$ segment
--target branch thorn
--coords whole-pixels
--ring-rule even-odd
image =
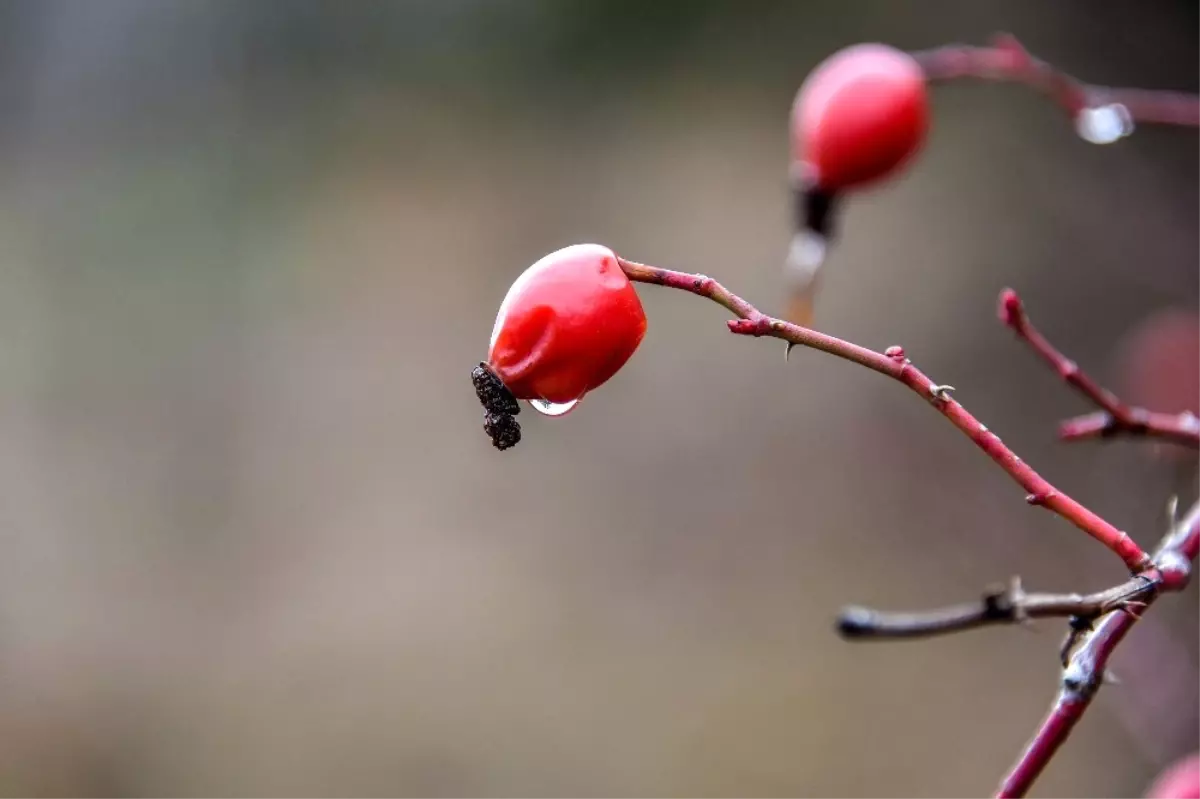
[[[941,385],[931,384],[929,388],[930,394],[936,399],[943,402],[949,401],[951,398],[949,392],[956,390],[954,386],[950,385]]]

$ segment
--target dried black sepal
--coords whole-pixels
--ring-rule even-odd
[[[481,363],[472,370],[472,380],[478,397],[485,410],[494,414],[518,415],[520,411],[518,402],[495,374],[489,369],[485,363]]]
[[[807,182],[798,182],[793,189],[794,199],[795,231],[809,230],[828,240],[833,238],[835,231],[835,223],[837,207],[837,196]]]
[[[520,425],[513,417],[521,412],[517,400],[485,363],[481,363],[472,370],[472,380],[478,397],[485,411],[484,430],[490,436],[495,447],[502,451],[517,444],[521,437]]]
[[[502,451],[516,445],[521,440],[521,431],[519,423],[513,416],[506,414],[497,414],[485,413],[484,430],[491,437],[493,445],[498,449]]]

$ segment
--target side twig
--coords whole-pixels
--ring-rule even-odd
[[[773,337],[795,345],[818,350],[859,364],[902,383],[932,406],[970,439],[1019,485],[1025,490],[1027,503],[1047,508],[1096,539],[1117,555],[1133,573],[1142,572],[1149,564],[1149,557],[1132,538],[1052,485],[1020,458],[950,395],[953,386],[936,384],[912,364],[901,347],[895,346],[879,352],[766,315],[710,277],[673,271],[619,259],[622,269],[631,280],[686,291],[712,300],[739,318],[728,321],[728,328],[735,334]]]
[[[1070,386],[1099,408],[1099,412],[1067,419],[1060,426],[1060,437],[1067,441],[1121,435],[1156,437],[1194,448],[1200,448],[1200,418],[1189,412],[1174,414],[1158,413],[1127,405],[1081,370],[1076,363],[1062,354],[1032,325],[1016,292],[1008,288],[1000,294],[999,318]]]
[[[981,601],[932,610],[905,613],[889,612],[854,606],[844,608],[838,618],[838,631],[844,638],[864,640],[886,640],[902,638],[923,638],[975,629],[990,625],[1024,623],[1034,619],[1056,617],[1073,619],[1073,624],[1080,625],[1116,609],[1139,607],[1145,596],[1156,591],[1154,583],[1141,574],[1115,587],[1091,594],[1059,594],[1025,593],[1018,578],[1013,578],[1009,585],[984,592]]]
[[[1195,127],[1200,126],[1200,97],[1182,92],[1109,87],[1087,84],[1032,55],[1011,34],[998,34],[988,47],[949,45],[930,50],[911,53],[925,71],[928,80],[937,82],[965,79],[1017,82],[1027,85],[1050,96],[1074,118],[1089,110],[1117,107],[1130,123],[1153,124]]]

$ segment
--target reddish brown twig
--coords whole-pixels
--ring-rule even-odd
[[[1017,624],[1040,618],[1071,618],[1080,621],[1095,619],[1113,610],[1138,605],[1145,595],[1156,590],[1155,584],[1143,575],[1138,575],[1115,587],[1090,594],[1060,594],[1026,593],[1016,577],[1008,585],[987,591],[980,601],[937,609],[905,613],[880,611],[855,606],[844,608],[838,618],[837,627],[842,637],[858,640],[888,640],[900,638],[922,638],[964,631],[999,624]]]
[[[1000,296],[998,317],[1069,385],[1098,407],[1101,411],[1066,420],[1060,426],[1060,438],[1069,441],[1122,434],[1134,436],[1152,436],[1195,448],[1200,448],[1200,419],[1191,413],[1165,414],[1128,406],[1112,393],[1101,386],[1053,346],[1031,323],[1017,294],[1012,289],[1005,289]]]
[[[1027,492],[1026,502],[1049,509],[1087,533],[1117,554],[1133,574],[1142,571],[1149,563],[1148,555],[1128,535],[1053,486],[1013,452],[993,433],[949,395],[954,387],[935,383],[912,364],[901,347],[891,347],[882,353],[806,328],[767,316],[711,278],[668,270],[619,259],[623,270],[631,280],[674,288],[705,297],[723,306],[739,318],[728,322],[729,329],[737,334],[778,338],[794,345],[818,350],[859,364],[896,380],[924,399],[969,438]]]
[[[890,347],[883,353],[768,316],[709,277],[667,270],[619,259],[630,280],[682,290],[714,301],[738,317],[727,323],[732,333],[773,337],[849,360],[897,380],[928,401],[1029,493],[1026,501],[1047,507],[1106,545],[1128,566],[1135,577],[1109,590],[1087,595],[1025,594],[1015,580],[1007,589],[987,593],[981,603],[918,614],[885,614],[860,608],[845,610],[838,626],[847,637],[915,637],[958,631],[986,625],[1049,616],[1071,616],[1071,632],[1064,647],[1062,684],[1057,700],[998,791],[1000,797],[1023,796],[1056,753],[1087,708],[1103,680],[1110,655],[1144,609],[1163,591],[1181,591],[1189,582],[1191,566],[1200,549],[1200,502],[1193,506],[1149,556],[1124,533],[1051,486],[949,395],[953,387],[936,384],[910,363],[901,347]],[[1066,380],[1119,420],[1121,403],[1083,375],[1029,325],[1015,293],[1002,294],[1001,310],[1005,320],[1058,369]]]
[[[1091,631],[1081,635],[1063,671],[1059,693],[1048,714],[998,790],[998,797],[1017,797],[1024,796],[1080,719],[1104,680],[1105,669],[1114,650],[1141,614],[1126,607],[1105,614]],[[1141,574],[1154,587],[1139,598],[1142,609],[1154,602],[1161,592],[1181,591],[1189,582],[1191,565],[1200,549],[1200,502],[1197,502],[1171,530],[1156,550],[1152,566]]]
[[[1010,34],[997,34],[989,47],[950,45],[912,54],[921,65],[930,81],[949,81],[963,78],[1023,83],[1050,96],[1076,121],[1085,110],[1118,106],[1130,122],[1195,127],[1200,126],[1200,96],[1180,92],[1107,87],[1084,83],[1031,54]]]

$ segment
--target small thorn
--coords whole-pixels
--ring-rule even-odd
[[[1102,681],[1103,684],[1116,685],[1122,684],[1122,681],[1115,673],[1108,669],[1106,669],[1103,674]]]
[[[1169,521],[1169,525],[1172,529],[1176,526],[1178,519],[1177,515],[1178,511],[1179,498],[1177,494],[1173,494],[1168,500],[1167,505],[1167,516]]]
[[[1055,491],[1051,491],[1028,494],[1025,498],[1026,503],[1033,506],[1042,506],[1046,505],[1048,501],[1057,495]]]
[[[930,386],[929,390],[931,395],[940,401],[945,402],[951,400],[950,392],[956,390],[954,386],[950,385],[935,385]]]
[[[798,346],[792,342],[786,342],[785,357],[785,363],[790,361],[790,353],[795,346]]]
[[[1146,602],[1135,600],[1124,600],[1118,606],[1118,608],[1128,613],[1136,619],[1140,619],[1142,612],[1147,606]]]

